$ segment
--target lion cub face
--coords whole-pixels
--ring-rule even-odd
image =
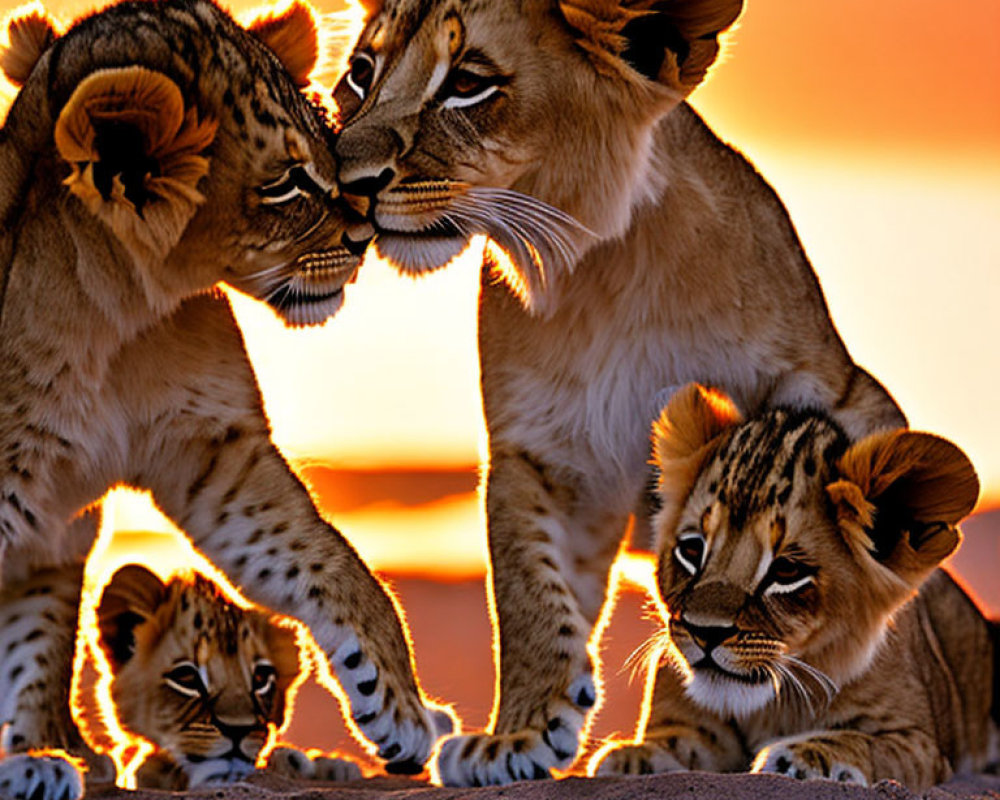
[[[511,188],[565,211],[601,237],[619,235],[629,226],[633,205],[648,199],[653,126],[700,82],[719,51],[718,34],[732,24],[742,8],[741,0],[687,0],[658,4],[625,0],[477,0],[366,0],[366,25],[355,46],[350,67],[334,93],[344,126],[336,146],[343,190],[373,207],[372,219],[382,232],[378,247],[389,256],[416,262],[414,238],[422,234],[424,267],[438,266],[456,253],[464,241],[442,223],[447,201],[407,195],[430,179],[448,179],[476,186]],[[409,243],[396,242],[392,234],[411,237]]]
[[[280,728],[284,721],[288,690],[299,672],[299,655],[294,629],[283,626],[264,612],[241,609],[226,600],[215,585],[204,577],[174,578],[166,585],[145,568],[132,564],[117,571],[103,594],[98,613],[102,645],[113,670],[112,693],[121,725],[164,750],[185,775],[189,786],[230,781],[251,771],[273,728]]]
[[[890,616],[960,541],[955,524],[974,507],[979,483],[968,459],[954,445],[928,434],[898,431],[876,434],[851,446],[839,428],[821,413],[778,409],[745,423],[726,398],[692,385],[676,395],[653,429],[663,507],[655,521],[658,537],[658,580],[676,664],[685,672],[687,693],[697,703],[719,714],[742,716],[762,708],[784,690],[825,699],[867,667],[882,639]]]
[[[208,0],[178,2],[166,16],[150,6],[120,3],[82,21],[59,38],[51,21],[35,11],[10,21],[11,46],[0,49],[0,67],[14,84],[23,85],[18,101],[30,106],[41,93],[51,97],[57,175],[73,198],[58,218],[88,258],[109,257],[122,260],[123,284],[139,286],[148,305],[161,311],[222,281],[269,303],[291,325],[321,323],[341,307],[345,284],[353,278],[372,229],[339,200],[331,130],[324,109],[301,93],[317,57],[317,27],[307,5],[293,1],[282,14],[261,19],[244,29]]]

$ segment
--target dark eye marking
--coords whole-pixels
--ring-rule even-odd
[[[375,60],[366,52],[357,52],[352,57],[349,70],[345,76],[346,83],[361,100],[365,100],[372,86],[375,73]]]
[[[163,675],[164,682],[173,689],[182,694],[193,697],[200,697],[207,693],[207,688],[204,683],[201,673],[194,663],[189,661],[179,663]]]
[[[699,532],[692,531],[679,534],[674,550],[674,557],[683,568],[692,575],[696,575],[701,569],[703,565],[706,547],[705,537]]]
[[[270,205],[284,203],[302,195],[324,196],[330,191],[322,185],[309,164],[296,164],[286,170],[278,180],[260,187],[256,190],[261,199],[261,203]]]
[[[252,689],[255,694],[264,695],[273,690],[276,684],[277,678],[277,670],[270,662],[262,660],[255,664],[252,675]]]
[[[765,594],[789,594],[797,591],[813,583],[813,578],[818,573],[818,568],[806,562],[785,556],[781,556],[775,559],[771,564],[762,582]]]
[[[481,51],[475,48],[470,48],[461,57],[458,64],[452,68],[437,95],[445,108],[460,108],[474,105],[479,103],[496,93],[500,88],[510,82],[510,78],[502,73],[498,67]]]

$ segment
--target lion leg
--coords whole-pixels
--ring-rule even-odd
[[[227,305],[210,297],[188,301],[174,319],[136,345],[123,372],[133,375],[146,369],[155,392],[147,397],[149,426],[134,435],[138,445],[132,448],[138,483],[151,489],[160,507],[190,536],[193,541],[252,601],[305,622],[325,655],[350,704],[350,714],[362,734],[377,746],[379,755],[393,772],[417,772],[428,758],[441,728],[451,730],[449,716],[423,705],[402,623],[390,597],[341,534],[319,516],[307,491],[272,444],[255,379]],[[209,387],[194,402],[190,397],[190,386]]]
[[[438,734],[439,715],[424,707],[418,690],[409,651],[399,616],[388,595],[340,533],[319,517],[304,486],[294,476],[274,447],[263,436],[230,432],[228,446],[218,450],[203,441],[193,480],[187,486],[188,508],[176,518],[197,545],[252,601],[305,622],[325,655],[350,704],[352,719],[363,734],[378,747],[378,755],[392,772],[418,772],[428,757]],[[208,469],[220,480],[216,488],[202,487]]]
[[[594,754],[588,765],[588,775],[641,774],[694,770],[717,772],[742,771],[747,767],[749,756],[734,728],[707,710],[695,707],[685,695],[683,678],[673,664],[668,662],[652,667],[657,670],[651,692],[644,698],[645,720],[633,741],[610,741]]]
[[[492,586],[499,647],[499,690],[492,727],[489,733],[457,736],[444,740],[433,767],[439,780],[446,785],[481,785],[549,777],[552,768],[565,768],[575,759],[588,716],[598,701],[593,662],[586,645],[606,597],[609,571],[618,550],[628,517],[596,514],[583,516],[574,510],[579,506],[572,482],[523,453],[492,455],[487,491]]]
[[[70,757],[82,758],[88,769],[88,783],[113,782],[114,772],[110,760],[93,752],[86,744],[70,713],[70,694],[79,604],[83,577],[83,555],[64,564],[32,568],[30,573],[6,584],[0,596],[0,722],[3,728],[0,745],[6,756],[0,763],[0,795],[9,798],[32,798],[36,800],[74,800],[83,794],[83,775]],[[74,539],[93,540],[96,520],[89,516],[73,523],[67,545],[72,552]],[[21,565],[30,559],[31,554],[7,553],[11,561]]]

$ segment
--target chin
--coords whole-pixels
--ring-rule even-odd
[[[776,699],[775,688],[769,679],[757,681],[738,677],[715,669],[705,668],[694,669],[685,687],[686,693],[694,703],[722,717],[742,718],[762,709]]]
[[[376,240],[376,247],[379,255],[390,262],[402,274],[414,276],[439,269],[445,266],[464,251],[470,241],[464,236],[421,234],[400,234],[381,232]]]
[[[283,302],[279,305],[271,304],[287,326],[295,328],[321,325],[331,318],[342,308],[344,301],[344,290],[340,289],[330,294],[317,296],[300,296]]]

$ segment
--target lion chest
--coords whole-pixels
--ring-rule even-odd
[[[561,290],[557,313],[544,320],[530,317],[509,301],[498,297],[505,287],[489,286],[484,290],[482,365],[488,428],[493,442],[513,445],[584,473],[593,490],[630,504],[646,479],[651,422],[675,390],[692,380],[722,388],[744,407],[756,407],[769,389],[771,378],[788,367],[764,337],[748,337],[738,300],[717,295],[705,298],[674,278],[671,266],[656,261],[636,263],[634,254],[601,248],[587,256]]]

